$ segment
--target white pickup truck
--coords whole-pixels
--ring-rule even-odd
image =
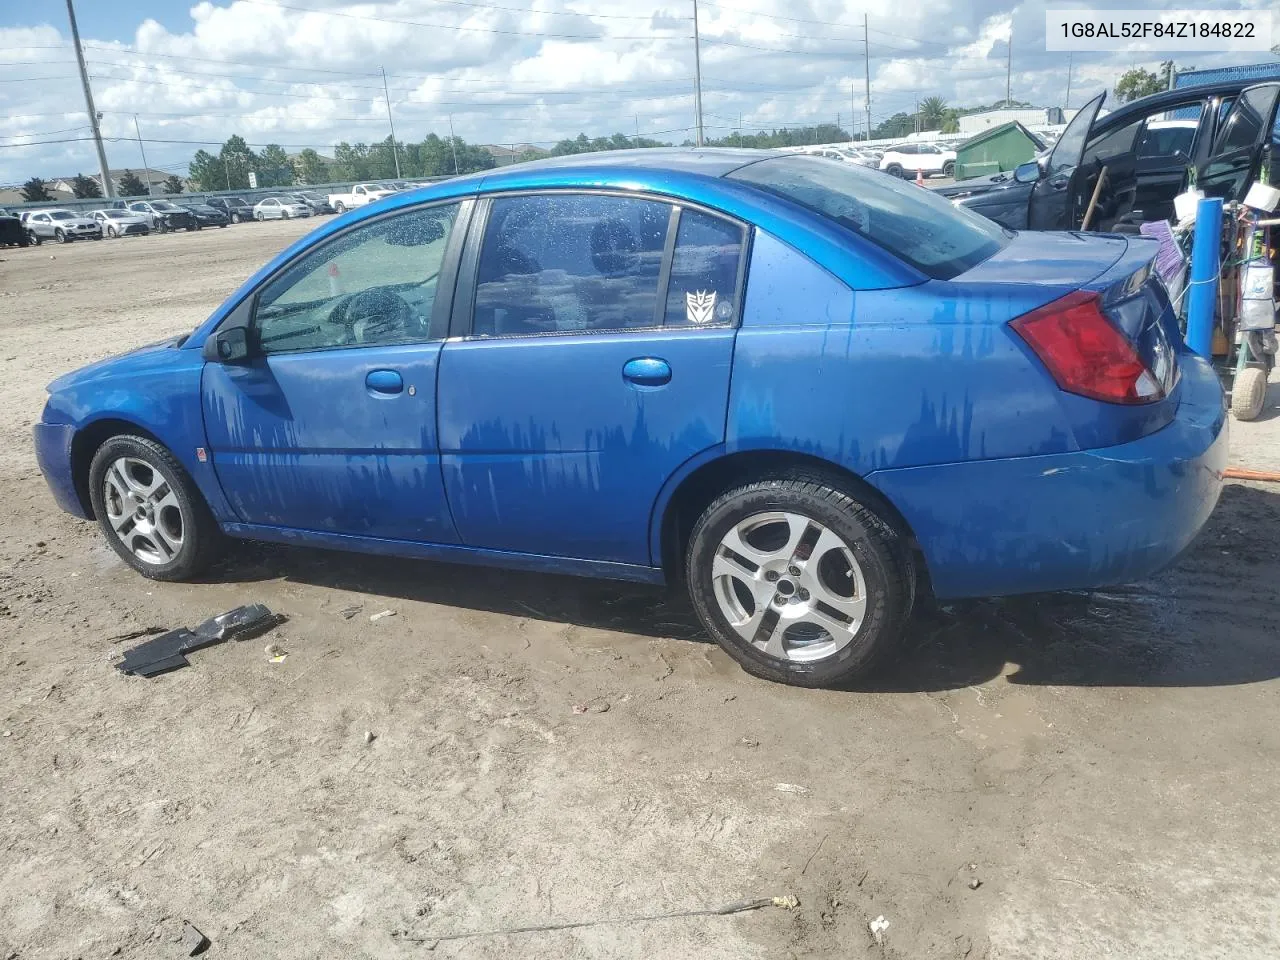
[[[329,203],[337,214],[341,214],[352,208],[364,205],[394,194],[394,190],[376,184],[366,183],[361,183],[353,186],[349,193],[330,194],[328,198]]]

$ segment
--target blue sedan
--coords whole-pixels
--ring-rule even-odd
[[[1186,350],[1164,287],[1153,271],[1154,244],[1134,237],[1011,232],[898,179],[821,158],[750,151],[632,151],[527,164],[399,194],[329,222],[272,260],[191,334],[90,366],[56,380],[34,436],[39,463],[60,506],[98,523],[116,552],[144,577],[190,579],[214,559],[221,536],[645,582],[684,583],[708,632],[752,674],[812,687],[858,679],[899,642],[919,589],[950,598],[1098,587],[1150,575],[1186,548],[1216,504],[1227,453],[1223,393],[1209,365]]]

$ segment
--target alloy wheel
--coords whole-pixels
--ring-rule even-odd
[[[185,529],[185,520],[176,492],[160,472],[144,460],[131,457],[119,457],[110,464],[103,478],[103,499],[109,524],[122,544],[141,562],[157,566],[171,562],[182,549]]]
[[[715,599],[732,629],[766,655],[796,662],[813,662],[831,657],[846,647],[857,634],[867,611],[866,580],[851,548],[840,536],[816,521],[794,512],[773,511],[754,514],[739,522],[724,535],[715,552],[711,574]]]

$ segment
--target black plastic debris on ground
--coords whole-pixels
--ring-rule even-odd
[[[239,607],[205,621],[193,629],[181,628],[164,633],[125,651],[123,657],[115,666],[125,674],[149,677],[189,665],[186,655],[193,651],[231,639],[244,640],[266,632],[284,621],[284,617],[274,614],[264,604],[252,604]]]

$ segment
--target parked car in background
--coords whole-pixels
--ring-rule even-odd
[[[170,201],[165,200],[131,201],[126,209],[146,216],[152,230],[160,233],[183,229],[189,231],[198,230],[198,224],[193,214],[188,210]]]
[[[328,195],[328,201],[337,214],[342,214],[346,211],[384,198],[393,195],[396,191],[380,185],[369,183],[355,184],[349,192],[332,194]]]
[[[311,216],[311,209],[303,200],[284,197],[268,197],[258,202],[254,209],[254,218],[260,221],[272,219],[287,219]]]
[[[239,197],[213,197],[205,201],[208,205],[223,212],[232,223],[248,222],[254,220],[253,211],[253,205]]]
[[[926,177],[934,175],[953,176],[957,154],[955,150],[946,148],[930,143],[902,143],[887,148],[879,161],[879,169],[891,175],[913,180],[919,171]]]
[[[1237,80],[1161,92],[1123,105],[1105,116],[1099,116],[1106,97],[1102,93],[1082,107],[1055,142],[1051,150],[1009,172],[964,181],[937,189],[938,193],[1011,229],[1056,230],[1079,228],[1103,166],[1107,171],[1091,230],[1135,232],[1142,221],[1174,218],[1173,200],[1184,188],[1187,169],[1205,164],[1230,108],[1248,82]]]
[[[114,237],[148,235],[151,229],[149,218],[144,214],[124,209],[111,208],[93,211],[91,215],[99,224],[107,237]]]
[[[319,215],[334,214],[334,209],[329,203],[327,197],[313,192],[300,192],[286,196],[286,199],[291,199],[299,201],[307,205],[311,211],[313,215]]]
[[[84,239],[101,240],[103,235],[101,226],[93,218],[65,209],[42,209],[30,213],[25,222],[29,239],[37,243],[47,240],[55,240],[61,243]]]
[[[1216,504],[1228,455],[1222,387],[1211,365],[1186,349],[1153,263],[1159,244],[1142,238],[1008,231],[917,187],[852,164],[763,151],[639,150],[577,156],[445,181],[329,223],[276,257],[191,333],[56,379],[34,433],[37,459],[58,503],[79,517],[96,517],[110,546],[141,575],[166,581],[195,577],[212,561],[221,536],[646,582],[683,583],[707,632],[751,673],[804,686],[855,681],[899,645],[919,586],[941,599],[1094,588],[1149,576],[1186,548]]]
[[[188,202],[181,205],[191,212],[196,221],[198,230],[207,227],[214,227],[225,228],[230,223],[230,219],[224,211],[202,202]]]
[[[16,213],[0,208],[0,247],[11,246],[28,247],[31,242],[30,238],[19,217]]]

